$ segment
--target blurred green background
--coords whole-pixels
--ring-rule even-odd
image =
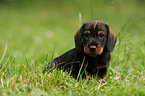
[[[0,75],[1,79],[0,84],[0,94],[5,96],[9,95],[14,96],[28,96],[26,95],[34,96],[38,96],[42,95],[47,96],[76,96],[97,96],[95,95],[104,96],[144,96],[145,94],[145,53],[145,0],[0,0]],[[99,20],[109,24],[111,28],[117,35],[117,42],[114,51],[111,53],[112,57],[108,69],[108,73],[106,79],[102,81],[99,81],[94,78],[77,81],[70,77],[67,73],[65,74],[61,71],[48,72],[48,74],[42,74],[42,71],[46,65],[51,59],[60,55],[74,47],[74,36],[77,31],[80,27],[82,23],[87,22],[93,20]],[[79,15],[79,14],[81,14],[81,21]]]
[[[120,36],[121,42],[135,42],[139,43],[141,42],[145,42],[144,38],[145,34],[145,1],[143,0],[84,0],[29,0],[0,0],[0,55],[1,57],[4,51],[6,43],[7,45],[7,53],[15,57],[19,60],[23,58],[40,58],[45,55],[52,56],[53,52],[55,53],[55,57],[74,47],[74,35],[80,26],[79,13],[82,15],[81,22],[82,23],[93,20],[99,20],[108,23],[117,35],[120,31]]]

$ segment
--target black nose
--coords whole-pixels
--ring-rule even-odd
[[[95,51],[97,47],[94,45],[92,45],[89,47],[91,52],[95,52]]]

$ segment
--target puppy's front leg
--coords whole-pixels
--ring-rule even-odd
[[[79,71],[79,65],[77,64],[72,64],[71,73],[70,75],[74,78],[77,79],[77,78]]]
[[[103,68],[100,68],[98,71],[98,75],[101,79],[105,79],[107,74],[107,67]]]

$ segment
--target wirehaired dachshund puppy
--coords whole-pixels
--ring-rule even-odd
[[[75,41],[75,48],[72,49],[60,56],[56,58],[51,62],[46,67],[43,72],[44,74],[46,71],[46,70],[55,68],[60,69],[66,70],[70,72],[70,75],[77,79],[78,79],[80,75],[83,78],[87,76],[88,75],[93,76],[97,76],[98,78],[105,79],[107,72],[107,64],[109,63],[110,57],[110,52],[112,52],[115,46],[116,40],[116,35],[111,29],[108,24],[105,23],[100,21],[90,21],[88,22],[83,24],[79,30],[76,33],[74,37]]]

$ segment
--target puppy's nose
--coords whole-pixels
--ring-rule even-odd
[[[91,52],[95,52],[95,51],[97,47],[94,45],[92,45],[89,47]]]

